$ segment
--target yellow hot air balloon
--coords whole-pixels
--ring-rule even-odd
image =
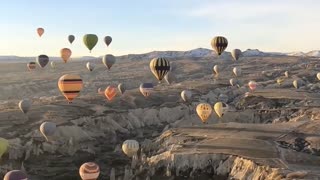
[[[225,113],[228,109],[228,105],[224,103],[220,102],[218,102],[214,105],[214,109],[219,118],[221,118]]]
[[[150,61],[150,69],[152,72],[156,77],[160,82],[164,77],[170,70],[170,63],[167,59],[163,58],[155,58]]]
[[[61,57],[65,63],[66,63],[71,56],[72,55],[72,51],[68,48],[64,48],[60,50],[60,53]]]
[[[0,138],[0,158],[1,158],[3,154],[7,152],[9,145],[8,140],[4,139],[5,138]]]
[[[197,105],[196,110],[197,113],[203,123],[206,123],[212,112],[212,108],[210,104],[206,103],[199,103],[201,104]]]
[[[281,85],[284,81],[286,79],[282,78],[279,78],[277,79],[277,83],[280,87]]]
[[[320,79],[320,73],[316,73],[318,74],[316,76],[319,81]]]
[[[293,85],[297,90],[299,88],[301,83],[300,82],[299,80],[295,80],[293,81]]]
[[[74,98],[78,96],[83,87],[83,82],[80,76],[78,75],[67,74],[60,77],[60,78],[58,82],[58,86],[61,92],[65,97],[68,101],[70,103],[72,102]]]
[[[226,38],[221,36],[217,36],[213,38],[211,42],[212,49],[213,48],[216,52],[219,56],[220,56],[227,47],[228,46],[228,42]]]
[[[37,33],[39,36],[40,38],[44,33],[44,28],[37,28]]]

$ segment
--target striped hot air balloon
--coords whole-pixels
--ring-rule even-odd
[[[79,170],[79,174],[80,174],[82,180],[97,180],[99,176],[100,172],[99,164],[98,166],[96,163],[92,162],[87,162],[82,165],[81,166]]]
[[[155,58],[150,61],[150,68],[152,72],[156,77],[160,82],[164,77],[170,70],[170,63],[167,59],[163,58]]]
[[[141,87],[139,88],[141,93],[146,97],[148,97],[151,93],[151,92],[153,89],[153,84],[151,83],[143,83],[139,86]]]
[[[36,67],[36,63],[34,62],[29,62],[27,65],[27,66],[30,71],[35,69]]]
[[[137,154],[137,152],[139,149],[139,145],[138,141],[134,140],[127,140],[123,142],[122,147],[123,152],[129,157],[131,157]]]
[[[110,101],[116,96],[117,92],[116,88],[112,86],[108,86],[105,90],[105,94],[106,98]]]
[[[228,41],[225,37],[221,36],[217,36],[213,38],[211,42],[212,49],[213,48],[216,52],[219,56],[220,56],[227,47],[228,45]]]
[[[80,92],[83,87],[83,82],[80,76],[78,75],[67,74],[60,77],[60,78],[58,82],[58,86],[60,90],[65,97],[68,101],[70,104],[74,98],[78,96]]]

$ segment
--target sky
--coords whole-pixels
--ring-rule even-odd
[[[168,50],[189,50],[201,47],[211,49],[210,41],[214,36],[221,35],[226,37],[229,42],[227,51],[237,48],[244,50],[249,48],[275,52],[311,51],[320,49],[320,0],[270,0],[266,1],[258,0],[128,0],[24,0],[4,0],[0,6],[0,55],[35,56],[42,54],[46,54],[50,56],[60,56],[60,49],[66,47],[72,50],[72,57],[87,56],[100,56],[106,54],[120,55],[144,53],[157,50],[161,51]],[[83,44],[82,37],[86,34],[97,34],[99,38],[98,43],[91,53]],[[108,35],[112,36],[113,41],[109,47],[104,44],[103,38]],[[40,39],[35,31],[39,27],[43,27],[46,31]],[[69,34],[75,35],[76,39],[71,46],[67,40]]]

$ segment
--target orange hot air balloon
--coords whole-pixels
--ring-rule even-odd
[[[108,100],[110,101],[116,96],[117,92],[116,88],[112,86],[108,86],[105,91],[105,95]]]
[[[65,63],[66,63],[72,54],[72,51],[68,48],[64,48],[60,50],[61,57]]]
[[[60,77],[60,78],[58,82],[58,86],[61,92],[65,97],[68,101],[70,104],[74,98],[78,96],[80,92],[83,87],[83,82],[80,76],[79,75],[75,75],[67,74]]]
[[[37,28],[37,32],[40,38],[44,33],[44,29],[42,28]]]

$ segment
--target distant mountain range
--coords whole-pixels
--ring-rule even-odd
[[[156,57],[179,58],[196,58],[215,57],[218,55],[212,50],[204,48],[198,48],[193,50],[185,51],[153,51],[148,53],[140,54],[131,54],[119,56],[116,58],[123,59],[136,60],[151,59]],[[308,53],[298,52],[283,53],[275,52],[263,52],[257,49],[248,49],[242,53],[244,57],[252,57],[256,56],[260,57],[271,56],[290,56],[313,57],[320,57],[320,51],[318,50],[307,52]],[[29,57],[9,56],[0,56],[0,62],[24,62],[35,61],[35,57]],[[101,57],[84,56],[83,57],[72,58],[72,60],[79,61],[86,61],[95,59],[101,59]],[[56,61],[62,59],[59,57],[50,57],[50,60]],[[230,52],[226,52],[221,56],[230,56]]]

